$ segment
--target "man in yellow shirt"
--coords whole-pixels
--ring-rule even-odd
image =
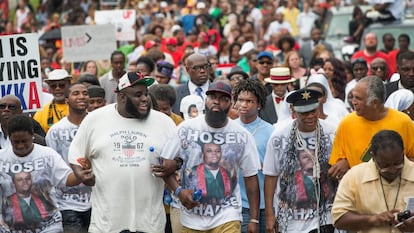
[[[44,81],[49,85],[49,91],[53,96],[53,100],[48,104],[44,106],[41,110],[37,111],[33,117],[41,126],[46,133],[51,126],[59,121],[59,120],[68,115],[69,111],[69,108],[65,101],[65,93],[70,85],[71,77],[66,70],[62,69],[57,69],[52,71],[48,74],[48,78]]]
[[[332,212],[332,216],[335,228],[351,231],[357,231],[363,233],[414,232],[414,220],[397,220],[396,215],[406,210],[407,200],[412,197],[414,186],[414,163],[405,158],[403,140],[399,134],[395,131],[389,130],[383,130],[375,134],[372,139],[369,151],[373,158],[369,162],[360,164],[354,167],[344,176],[339,185],[333,205]],[[406,218],[410,218],[409,214]]]
[[[379,131],[384,129],[393,130],[399,133],[403,139],[404,143],[404,154],[410,158],[414,158],[414,124],[406,114],[384,107],[385,97],[385,88],[381,79],[374,76],[362,78],[352,91],[353,95],[352,103],[356,111],[344,117],[337,129],[329,162],[333,166],[329,169],[328,173],[332,178],[341,179],[348,169],[362,162],[367,162],[371,157],[368,150],[370,141],[373,135]]]

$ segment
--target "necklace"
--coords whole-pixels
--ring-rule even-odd
[[[388,204],[385,193],[383,185],[383,183],[381,175],[379,173],[381,186],[383,196],[387,210],[388,211],[390,210]],[[397,200],[399,195],[400,188],[401,182],[401,176],[400,174],[399,179],[398,188],[396,196],[394,201],[393,208],[394,209],[395,209]]]

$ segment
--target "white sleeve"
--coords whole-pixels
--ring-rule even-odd
[[[281,154],[283,153],[283,147],[282,138],[277,135],[273,133],[268,142],[265,156],[263,166],[263,173],[266,175],[275,176],[279,176],[281,172],[280,161]]]
[[[66,163],[58,153],[50,149],[51,153],[50,157],[51,156],[53,157],[54,165],[52,169],[52,175],[51,179],[54,186],[57,187],[66,187],[66,184],[68,176],[73,172],[72,170]]]
[[[88,125],[92,123],[87,116],[82,122],[73,140],[70,145],[68,155],[68,159],[69,163],[77,165],[82,165],[76,160],[79,158],[87,158],[90,156],[89,149],[90,147],[89,142],[90,144],[89,138],[90,140],[89,134],[91,130],[88,129]]]
[[[167,140],[161,151],[161,157],[163,158],[172,160],[173,159],[179,155],[179,152],[181,147],[181,143],[180,138],[178,133],[179,131],[177,127],[175,128],[169,132],[169,135]]]
[[[57,132],[55,131],[53,126],[52,126],[47,133],[45,137],[46,145],[51,148],[55,150],[56,152],[60,153],[59,148],[58,141],[53,139],[53,134]]]

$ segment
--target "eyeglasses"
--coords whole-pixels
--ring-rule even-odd
[[[399,164],[395,164],[385,167],[381,167],[375,159],[374,161],[375,163],[377,168],[380,173],[386,173],[401,169],[404,167],[404,160],[400,163]]]
[[[385,68],[387,67],[383,66],[373,66],[370,68],[374,71],[378,70],[385,71]]]
[[[273,61],[259,61],[258,63],[262,65],[264,64],[271,65],[273,64]]]
[[[18,105],[14,104],[0,104],[0,110],[5,110],[6,108],[10,110],[16,110],[18,109]]]
[[[230,77],[230,81],[239,81],[244,80],[244,76],[240,75],[234,75]]]
[[[210,64],[205,64],[203,65],[198,65],[191,67],[192,69],[196,71],[200,71],[201,69],[206,70],[210,68],[211,67]]]

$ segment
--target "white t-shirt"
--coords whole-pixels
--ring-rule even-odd
[[[320,178],[321,202],[325,199],[320,221],[325,225],[332,224],[331,213],[331,208],[335,193],[335,187],[331,180],[327,177],[327,171],[329,167],[328,162],[330,154],[335,130],[334,126],[323,120],[319,120],[322,130],[321,139],[317,140],[315,136],[315,132],[304,133],[300,133],[303,140],[302,144],[297,143],[298,141],[295,136],[293,143],[289,138],[294,121],[288,122],[275,128],[268,142],[263,169],[263,174],[271,176],[279,176],[274,199],[274,204],[276,216],[279,224],[279,230],[282,232],[306,233],[318,227],[319,221],[317,217],[318,210],[316,208],[316,197],[315,193],[318,186],[314,177],[314,170],[317,169],[315,163],[315,153],[317,145],[325,145],[322,150],[322,146],[318,147],[318,161],[320,172]],[[295,149],[290,158],[288,151],[291,145],[295,145]]]
[[[62,187],[66,186],[66,181],[69,175],[72,171],[57,153],[51,148],[35,144],[31,153],[24,157],[20,157],[16,156],[11,148],[0,150],[0,197],[3,201],[2,206],[2,216],[3,220],[9,227],[12,232],[51,232],[49,233],[63,232],[61,215],[58,209],[56,198],[55,187]],[[17,187],[20,190],[30,190],[28,197],[20,197],[16,190],[16,186],[20,184],[21,188]],[[4,226],[0,226],[0,231],[4,230]],[[13,177],[15,177],[16,182],[13,182]]]
[[[146,120],[140,120],[121,116],[116,109],[116,104],[111,104],[89,113],[82,122],[69,150],[69,162],[73,164],[79,164],[76,159],[84,157],[90,159],[96,183],[92,188],[92,195],[91,199],[92,205],[91,223],[88,231],[93,233],[97,232],[117,233],[124,230],[160,233],[164,231],[166,219],[162,200],[164,187],[164,183],[162,179],[152,176],[150,165],[159,162],[155,155],[160,152],[164,144],[174,133],[175,125],[171,118],[162,113],[151,110],[150,114]],[[150,153],[149,147],[154,147],[156,153]]]
[[[190,210],[181,206],[181,223],[186,227],[197,230],[208,230],[231,221],[241,221],[241,200],[240,189],[238,183],[238,175],[242,175],[246,177],[252,176],[256,174],[260,168],[259,158],[254,139],[250,133],[236,122],[229,119],[227,125],[221,128],[213,128],[208,126],[203,116],[183,121],[178,127],[177,135],[171,138],[166,144],[162,153],[162,157],[171,159],[178,155],[182,157],[184,161],[182,169],[181,180],[183,188],[193,190],[201,189],[203,193],[200,201],[201,205]],[[216,163],[218,167],[215,172],[207,168],[208,162],[204,161],[204,156],[202,152],[203,145],[209,146],[211,151],[222,156],[217,156]],[[242,174],[238,174],[239,169]]]
[[[78,126],[72,123],[65,117],[64,117],[50,128],[46,135],[45,139],[47,145],[59,153],[67,164],[69,164],[68,159],[68,155],[69,147],[78,129]],[[88,211],[91,207],[90,201],[92,188],[83,184],[79,184],[81,185],[70,187],[65,187],[57,190],[57,198],[60,210],[72,210],[81,212]]]

